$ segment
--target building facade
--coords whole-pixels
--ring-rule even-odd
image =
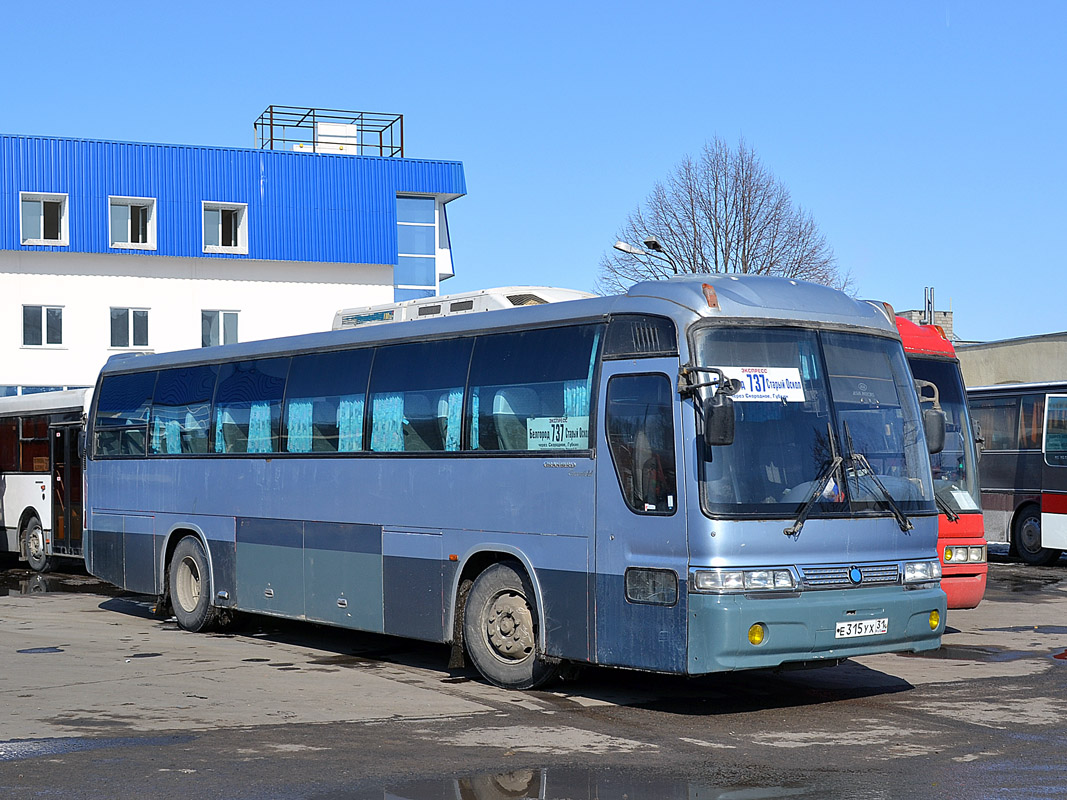
[[[2,135],[0,139],[0,396],[92,384],[102,364],[112,353],[166,351],[329,329],[337,308],[432,296],[454,272],[445,205],[467,191],[461,162],[319,152],[224,148]]]

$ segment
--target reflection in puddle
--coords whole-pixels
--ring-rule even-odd
[[[629,776],[613,771],[596,772],[580,768],[540,768],[445,779],[430,779],[399,784],[330,793],[328,797],[340,800],[504,800],[540,799],[565,800],[592,800],[600,798],[625,798],[629,800],[775,800],[782,798],[805,798],[826,797],[826,787],[775,787],[743,786],[717,787],[703,781],[693,781],[670,776],[643,775]],[[874,798],[880,795],[865,795]]]
[[[41,594],[46,593],[71,593],[94,594],[115,597],[129,595],[126,591],[88,575],[56,573],[37,573],[27,569],[9,569],[0,571],[0,596]]]

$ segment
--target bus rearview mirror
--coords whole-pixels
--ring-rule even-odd
[[[703,409],[704,413],[704,440],[706,447],[731,445],[734,441],[735,429],[735,412],[733,399],[721,393],[717,393],[705,401]]]
[[[944,449],[946,436],[946,417],[944,411],[936,409],[928,408],[923,411],[923,421],[929,454],[939,453]]]

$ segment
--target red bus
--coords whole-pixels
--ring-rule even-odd
[[[942,589],[948,594],[948,608],[972,608],[977,606],[984,595],[988,566],[978,479],[976,444],[959,363],[952,345],[939,326],[917,324],[898,316],[896,321],[923,406],[939,406],[946,415],[946,436],[944,450],[930,456],[939,515],[938,550],[942,563]]]

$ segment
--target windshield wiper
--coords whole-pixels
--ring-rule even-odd
[[[858,485],[861,477],[859,470],[864,469],[866,474],[877,487],[881,493],[885,502],[903,533],[913,528],[913,524],[899,507],[891,494],[880,481],[864,455],[855,451],[847,421],[843,421],[845,436],[845,443],[847,450],[847,461],[852,469]]]
[[[935,501],[940,511],[947,517],[949,521],[954,523],[959,520],[959,515],[953,511],[946,501],[942,499],[935,490],[934,495]]]
[[[788,536],[798,535],[816,502],[820,499],[828,484],[842,464],[844,459],[837,453],[832,427],[828,424],[829,440],[832,458],[817,478],[809,496],[799,512],[792,525],[784,529],[783,533]]]

